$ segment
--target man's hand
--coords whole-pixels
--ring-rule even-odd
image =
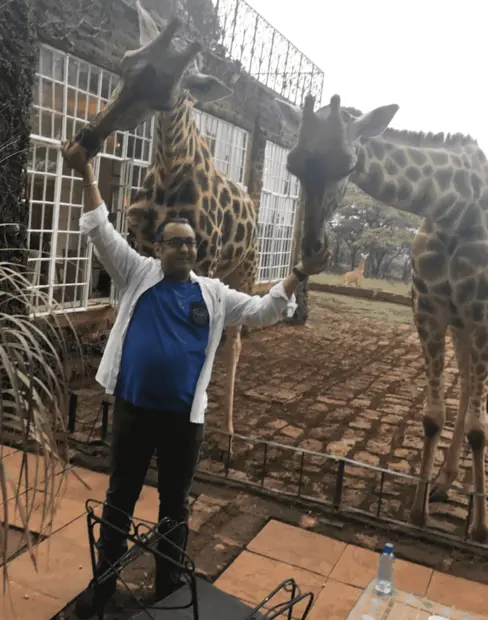
[[[65,142],[61,144],[61,153],[68,167],[78,172],[85,182],[91,182],[94,178],[91,162],[87,157],[85,149],[78,144],[73,142]]]
[[[75,170],[83,178],[83,192],[84,212],[92,211],[102,204],[103,200],[100,194],[96,181],[91,161],[86,155],[86,151],[81,146],[76,143],[70,142],[63,142],[60,148],[62,156],[68,167]]]

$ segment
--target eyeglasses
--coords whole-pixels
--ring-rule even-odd
[[[192,237],[182,238],[178,237],[174,237],[166,240],[161,240],[161,244],[171,247],[173,249],[181,249],[182,246],[185,245],[189,247],[195,247],[197,242],[196,243],[196,238]]]

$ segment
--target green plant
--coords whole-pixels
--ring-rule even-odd
[[[34,501],[38,504],[41,495],[41,533],[48,534],[52,524],[52,519],[64,486],[68,460],[68,445],[65,421],[69,394],[68,390],[67,363],[69,357],[73,358],[73,353],[69,354],[68,341],[75,339],[75,355],[81,357],[81,347],[68,315],[55,313],[53,307],[41,317],[30,317],[31,278],[26,269],[17,264],[0,261],[0,384],[1,388],[0,411],[0,457],[3,457],[5,437],[13,432],[24,453],[19,479],[12,479],[8,470],[8,458],[0,458],[0,498],[1,502],[0,546],[4,567],[3,582],[7,585],[7,548],[10,522],[14,511],[18,511],[31,558],[35,565],[35,556],[32,549],[30,526]],[[35,292],[45,308],[49,308],[48,300],[40,290]],[[35,466],[28,468],[27,451],[35,453]]]

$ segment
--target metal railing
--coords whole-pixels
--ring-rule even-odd
[[[174,11],[185,23],[188,34],[199,38],[207,48],[219,57],[231,59],[239,64],[241,69],[283,97],[298,105],[302,105],[304,97],[311,92],[320,103],[322,96],[324,73],[318,66],[244,0],[180,0],[175,2]],[[133,4],[135,0],[125,0]]]
[[[224,48],[230,58],[239,62],[244,70],[265,85],[297,105],[301,105],[305,96],[311,92],[320,103],[322,96],[324,72],[244,0],[214,0],[217,14],[219,31],[218,44]]]
[[[465,515],[456,528],[449,528],[449,517],[436,515],[431,520],[429,525],[418,527],[410,523],[408,516],[410,501],[407,497],[410,488],[414,488],[420,480],[417,476],[383,468],[347,458],[283,444],[262,438],[234,434],[232,442],[234,448],[232,457],[230,448],[223,454],[217,451],[224,431],[208,426],[197,473],[215,481],[250,488],[264,495],[285,498],[311,507],[325,509],[338,517],[385,526],[418,539],[471,551],[488,557],[488,544],[481,544],[469,538],[469,527],[473,510],[473,497],[478,494],[457,485],[446,486],[447,492],[456,494],[466,500]],[[100,439],[104,444],[109,436],[109,417],[110,403],[102,399],[98,415],[93,423],[77,422],[84,428],[90,427],[87,444],[93,436],[93,431],[101,415]],[[307,473],[307,465],[315,460],[325,463],[320,469],[319,479],[327,480],[322,494],[310,493],[310,477]],[[368,509],[346,496],[352,481],[357,479],[365,480],[363,496],[369,499]],[[77,423],[76,417],[77,397],[74,393],[71,397],[68,419],[69,432],[73,432]],[[397,492],[403,502],[401,510],[391,508],[392,485],[397,485]],[[252,463],[252,471],[245,472],[243,468],[239,469],[237,462]],[[295,482],[284,482],[292,468]],[[424,508],[429,498],[427,492],[424,497]],[[270,471],[273,465],[277,468],[277,472]],[[244,449],[234,449],[243,443]],[[282,459],[278,458],[277,453],[284,455]]]
[[[433,542],[447,543],[465,549],[476,550],[488,556],[488,544],[479,543],[469,538],[469,530],[473,509],[473,497],[479,494],[457,485],[445,486],[446,493],[455,492],[468,499],[462,534],[450,533],[441,528],[427,525],[423,527],[414,526],[407,518],[392,517],[385,505],[390,494],[384,487],[388,478],[398,484],[400,488],[416,485],[422,480],[417,476],[383,468],[348,458],[287,445],[265,439],[235,434],[229,439],[227,452],[220,454],[221,466],[218,471],[206,471],[206,475],[212,478],[225,480],[244,486],[248,486],[263,491],[267,494],[295,499],[312,506],[320,506],[332,509],[337,515],[353,517],[363,517],[399,528],[402,532],[412,534],[417,538]],[[306,459],[322,459],[335,469],[333,476],[333,482],[329,487],[329,492],[326,496],[311,495],[305,491],[305,467]],[[231,445],[240,441],[251,447],[245,458],[249,461],[249,452],[262,449],[262,461],[257,481],[243,479],[242,473],[232,469]],[[290,490],[283,489],[283,485],[275,486],[269,482],[269,455],[271,450],[288,453],[284,460],[288,462],[298,461],[297,482],[289,484]],[[352,505],[344,499],[344,493],[353,471],[361,470],[373,482],[370,486],[370,497],[375,498],[369,510]],[[207,428],[207,432],[220,437],[227,434],[220,429]],[[428,486],[422,502],[424,511],[429,500]],[[481,494],[487,501],[488,494]],[[218,441],[212,441],[216,446]]]

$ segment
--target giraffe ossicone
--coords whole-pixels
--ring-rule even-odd
[[[488,390],[488,162],[482,150],[473,138],[459,134],[449,135],[397,130],[388,127],[400,107],[396,104],[382,106],[364,114],[353,108],[340,107],[340,98],[333,96],[328,104],[314,112],[310,97],[305,99],[303,110],[284,101],[275,100],[285,123],[298,133],[298,139],[287,160],[288,170],[300,180],[305,196],[305,236],[309,245],[323,238],[326,223],[341,205],[349,180],[377,201],[424,218],[412,245],[412,274],[414,319],[424,355],[427,381],[426,398],[423,415],[424,443],[420,474],[411,514],[414,523],[423,527],[428,515],[428,502],[423,501],[431,490],[431,499],[442,499],[457,477],[464,434],[470,446],[473,460],[473,515],[470,535],[479,542],[487,539],[485,487],[485,445],[488,432],[487,404]],[[435,488],[431,488],[435,457],[445,419],[444,382],[445,342],[449,330],[452,338],[460,372],[460,399],[453,437]]]

